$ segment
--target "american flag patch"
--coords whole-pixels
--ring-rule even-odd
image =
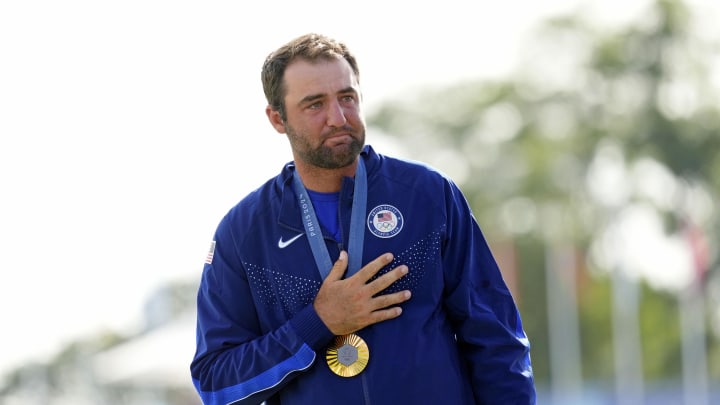
[[[210,247],[210,248],[205,260],[205,264],[212,264],[214,253],[216,241],[212,241]]]
[[[387,212],[382,212],[377,214],[376,219],[377,217],[378,222],[384,222],[391,221],[393,220],[393,216],[392,213],[385,211]]]

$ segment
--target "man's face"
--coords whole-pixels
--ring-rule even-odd
[[[299,159],[308,164],[327,169],[335,169],[345,167],[352,164],[364,145],[365,137],[365,124],[361,109],[359,84],[349,64],[343,59],[311,63],[304,60],[295,61],[287,67],[284,77],[286,91],[285,102],[287,118],[285,122],[275,122],[271,119],[276,130],[287,134],[296,161]]]

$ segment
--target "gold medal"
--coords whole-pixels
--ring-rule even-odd
[[[329,367],[335,374],[344,377],[352,377],[361,373],[365,368],[369,360],[369,348],[363,339],[355,334],[348,334],[350,335],[336,336],[333,342],[328,348],[326,352],[326,360]]]

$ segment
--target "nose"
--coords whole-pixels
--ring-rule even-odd
[[[327,115],[327,125],[331,127],[340,127],[346,124],[347,120],[345,116],[345,112],[341,104],[337,101],[329,104]]]

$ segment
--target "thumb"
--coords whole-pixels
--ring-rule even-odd
[[[340,253],[337,261],[333,265],[329,273],[326,278],[326,280],[338,280],[342,279],[347,269],[348,263],[348,257],[347,252],[343,250]]]

